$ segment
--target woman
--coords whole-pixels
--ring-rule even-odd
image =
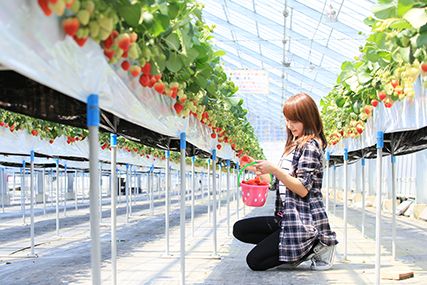
[[[321,192],[323,172],[322,160],[323,152],[327,145],[319,112],[316,104],[312,98],[306,94],[300,93],[289,98],[285,103],[283,111],[286,120],[287,140],[283,155],[278,167],[267,161],[258,161],[252,169],[262,180],[269,181],[269,174],[275,176],[279,197],[274,216],[248,218],[236,222],[233,231],[234,236],[242,242],[256,244],[246,257],[248,265],[253,271],[265,270],[279,266],[283,268],[292,268],[307,260],[312,260],[311,269],[316,270],[325,270],[332,267],[335,246],[337,242],[335,233],[331,231],[322,198]]]

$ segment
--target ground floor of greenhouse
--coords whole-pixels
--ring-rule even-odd
[[[194,222],[190,218],[192,213],[187,206],[185,279],[187,284],[236,284],[375,284],[375,209],[369,207],[366,212],[364,235],[361,230],[361,209],[353,207],[348,208],[348,231],[347,258],[344,260],[343,225],[343,204],[331,205],[329,213],[332,228],[336,231],[339,242],[334,267],[326,271],[311,271],[309,263],[304,263],[294,270],[275,269],[262,272],[251,271],[246,264],[246,255],[254,245],[240,243],[232,235],[232,225],[236,220],[236,201],[230,204],[231,220],[227,224],[227,207],[224,198],[218,211],[217,248],[215,255],[212,224],[212,210],[208,216],[207,199],[196,200],[194,211]],[[56,235],[55,214],[54,207],[48,207],[45,216],[39,207],[36,212],[35,223],[35,256],[30,256],[29,247],[29,225],[22,225],[22,217],[11,215],[0,222],[0,283],[9,285],[16,284],[91,284],[89,209],[87,204],[81,203],[77,211],[71,202],[65,216],[61,213],[59,236]],[[125,205],[121,202],[118,207],[117,230],[118,253],[117,262],[117,284],[180,284],[180,264],[179,253],[180,247],[179,204],[177,199],[173,199],[170,218],[170,241],[169,254],[166,254],[165,238],[164,203],[160,196],[151,209],[147,198],[141,197],[133,202],[132,214],[127,222]],[[384,213],[382,227],[382,243],[381,270],[382,278],[390,278],[399,273],[414,272],[414,277],[404,280],[381,279],[381,284],[425,284],[427,277],[427,222],[399,216],[397,220],[396,257],[395,261],[391,256],[391,216]],[[101,223],[102,261],[101,274],[102,284],[112,284],[111,261],[110,211],[108,199],[104,199],[103,216]],[[258,208],[241,207],[239,213],[240,218],[251,216],[270,215],[274,202],[273,195],[270,195],[266,206]],[[13,214],[14,208],[6,210]]]

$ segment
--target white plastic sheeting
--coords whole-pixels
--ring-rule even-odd
[[[0,63],[13,70],[69,96],[84,102],[89,94],[99,94],[100,108],[126,120],[167,136],[178,137],[180,132],[185,131],[187,135],[187,141],[204,151],[211,152],[218,142],[210,137],[211,130],[191,116],[185,119],[178,117],[172,107],[172,99],[165,96],[160,96],[152,89],[142,87],[136,78],[131,79],[126,72],[121,69],[118,63],[115,67],[108,63],[99,44],[89,39],[84,47],[80,47],[69,37],[64,36],[58,17],[54,16],[47,17],[42,12],[36,1],[15,0],[17,1],[1,1],[0,9]],[[229,145],[224,144],[223,148],[217,152],[218,157],[226,159],[234,159],[234,153]]]
[[[419,77],[414,86],[416,96],[414,100],[405,99],[402,101],[395,102],[392,108],[385,108],[381,102],[374,110],[373,115],[366,124],[366,128],[360,137],[356,139],[344,139],[337,145],[329,147],[331,154],[335,156],[339,155],[343,155],[345,146],[347,147],[349,152],[359,150],[376,145],[377,141],[377,131],[382,131],[385,133],[391,133],[405,131],[416,130],[427,126],[427,91],[422,86],[421,78]]]

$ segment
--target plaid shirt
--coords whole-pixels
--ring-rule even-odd
[[[302,198],[287,188],[283,201],[276,200],[276,208],[275,215],[282,216],[279,246],[279,260],[285,262],[293,262],[302,258],[308,253],[316,239],[327,245],[333,245],[337,244],[336,233],[331,231],[322,198],[321,192],[323,172],[322,159],[323,153],[317,141],[313,139],[302,146],[296,148],[293,158],[292,167],[293,171],[292,176],[297,177],[308,191],[306,197]],[[275,188],[278,194],[279,185],[276,178]]]

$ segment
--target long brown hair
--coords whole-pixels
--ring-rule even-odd
[[[286,127],[287,135],[287,139],[284,153],[287,154],[292,149],[298,145],[301,145],[314,138],[320,140],[323,149],[326,148],[327,144],[326,138],[323,131],[323,125],[318,108],[314,100],[310,96],[305,93],[299,93],[288,98],[283,107],[283,114],[287,120],[302,122],[303,126],[303,135],[295,140],[294,136],[288,127]]]

